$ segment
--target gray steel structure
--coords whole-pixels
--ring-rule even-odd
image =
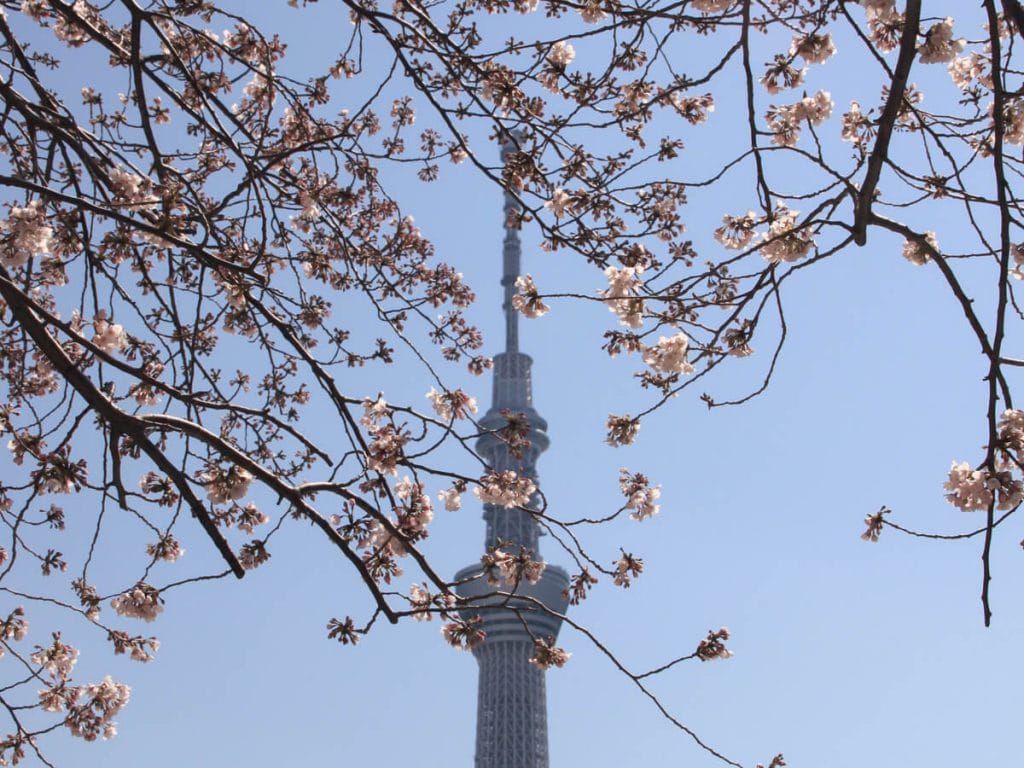
[[[486,638],[472,650],[479,664],[475,768],[549,768],[545,672],[529,662],[534,650],[532,637],[556,637],[562,620],[536,607],[534,600],[560,615],[567,609],[568,574],[560,567],[547,565],[538,584],[520,583],[514,593],[528,600],[493,597],[495,590],[482,576],[479,562],[456,573],[457,592],[478,606],[506,602],[503,608],[466,608],[461,612],[466,619],[481,615]],[[514,457],[504,442],[492,434],[485,434],[477,441],[477,452],[497,471],[512,470],[537,482],[536,461],[549,444],[547,425],[532,406],[531,358],[518,350],[518,314],[511,304],[520,270],[521,247],[517,229],[508,226],[510,212],[518,206],[507,192],[504,199],[505,227],[503,258],[504,313],[506,324],[506,350],[494,357],[493,401],[480,426],[497,431],[507,424],[502,411],[523,413],[528,418],[530,447]],[[486,546],[494,546],[498,541],[509,542],[513,555],[522,546],[531,550],[539,561],[540,526],[528,512],[485,504]],[[503,161],[513,146],[507,142],[502,149]],[[531,507],[538,509],[539,495],[533,496]]]

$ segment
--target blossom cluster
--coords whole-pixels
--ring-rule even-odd
[[[22,207],[12,206],[7,220],[0,220],[0,264],[9,269],[21,268],[32,256],[46,254],[50,252],[53,229],[47,222],[42,202],[34,199]]]
[[[794,262],[806,256],[814,244],[810,227],[797,227],[799,212],[780,206],[776,210],[768,231],[764,234],[764,242],[759,249],[765,260],[773,264],[784,262]]]
[[[164,609],[160,599],[158,590],[145,582],[140,581],[131,589],[111,600],[111,605],[119,616],[134,618],[140,618],[147,622],[153,621]]]
[[[919,59],[922,63],[951,63],[964,48],[967,41],[953,38],[953,18],[947,17],[943,20],[936,23],[927,31],[924,42],[918,47]]]
[[[65,722],[72,734],[92,742],[100,735],[104,739],[112,738],[117,732],[113,719],[126,705],[130,697],[130,688],[126,685],[113,681],[108,675],[101,683],[80,686],[74,690],[69,698],[74,702],[85,699],[83,703],[70,706]]]
[[[638,577],[644,570],[643,560],[632,555],[622,550],[621,557],[614,562],[613,581],[616,586],[627,588],[631,586],[632,579]]]
[[[413,583],[410,588],[409,600],[413,618],[418,621],[430,621],[434,611],[440,612],[443,618],[447,616],[447,611],[456,605],[456,597],[449,593],[432,594],[425,583],[421,584]]]
[[[241,499],[247,494],[253,479],[252,474],[244,468],[234,465],[225,470],[218,466],[211,465],[199,475],[200,479],[204,484],[207,495],[210,501],[215,504],[220,504]]]
[[[618,268],[610,265],[604,272],[609,284],[608,288],[600,292],[610,311],[617,315],[621,324],[631,328],[639,328],[643,323],[644,302],[638,295],[641,282],[638,276],[643,270],[643,266]]]
[[[464,419],[478,412],[477,400],[460,389],[438,392],[433,386],[425,395],[439,419],[446,422],[450,422],[457,419]]]
[[[908,239],[904,241],[902,249],[902,256],[912,263],[918,266],[922,266],[929,262],[931,258],[931,252],[924,244],[917,240]],[[924,234],[924,239],[931,248],[936,251],[939,249],[935,232],[929,231]]]
[[[32,662],[48,673],[52,678],[65,680],[69,678],[79,656],[79,651],[72,646],[62,642],[60,633],[55,631],[52,635],[52,643],[46,647],[37,646],[31,657]]]
[[[482,619],[479,615],[469,619],[455,619],[443,625],[442,630],[442,635],[449,644],[460,650],[471,650],[481,643],[486,637],[486,633],[482,628]]]
[[[506,542],[500,542],[495,546],[489,547],[481,559],[484,577],[489,584],[496,587],[507,585],[514,589],[524,580],[532,585],[539,582],[546,568],[546,562],[533,560],[533,552],[525,547],[520,547],[519,552],[514,554],[505,551]]]
[[[818,126],[831,116],[833,108],[833,102],[829,92],[820,90],[812,97],[808,96],[792,104],[779,107],[773,107],[767,112],[766,119],[769,127],[773,133],[773,143],[783,147],[794,147],[800,135],[800,126],[805,120],[813,126]]]
[[[101,309],[97,312],[93,321],[94,335],[92,341],[97,347],[108,354],[122,350],[127,346],[128,340],[126,332],[120,324],[114,323],[109,320],[106,311]]]
[[[962,511],[982,511],[988,509],[994,500],[998,510],[1008,510],[1014,508],[1024,500],[1024,484],[1018,479],[1012,477],[1010,472],[1006,470],[991,471],[985,468],[973,469],[965,462],[953,462],[944,486],[947,501]]]
[[[640,522],[647,519],[658,513],[661,506],[655,503],[661,494],[661,486],[651,486],[648,478],[643,473],[630,473],[628,469],[621,467],[619,481],[620,490],[626,498],[625,508],[634,510],[629,517]]]
[[[724,659],[732,657],[734,653],[726,648],[725,643],[729,638],[729,632],[727,628],[723,627],[718,630],[709,630],[708,635],[700,641],[696,650],[696,656],[702,661],[708,661],[718,659]]]
[[[689,337],[682,331],[671,337],[660,337],[657,343],[643,350],[643,361],[657,372],[672,374],[692,374],[696,368],[686,360],[689,344]]]
[[[563,667],[572,655],[556,645],[554,636],[549,636],[545,639],[533,638],[534,652],[528,661],[542,670],[546,670],[553,666],[559,668]]]
[[[526,317],[532,319],[540,317],[547,313],[550,309],[542,300],[531,276],[525,275],[517,278],[515,285],[518,292],[512,296],[512,307]]]
[[[496,505],[508,508],[526,506],[530,504],[530,499],[537,489],[534,481],[528,477],[521,477],[513,470],[507,470],[502,472],[492,472],[480,478],[478,486],[474,487],[473,492],[483,503]]]

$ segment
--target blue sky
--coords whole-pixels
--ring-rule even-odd
[[[941,485],[951,460],[976,461],[985,438],[981,359],[934,268],[915,268],[899,256],[900,241],[873,232],[869,243],[794,276],[785,292],[790,337],[770,391],[742,408],[707,410],[694,393],[684,395],[643,426],[636,446],[615,450],[602,443],[607,413],[637,411],[644,400],[631,379],[639,361],[607,358],[598,347],[615,318],[598,304],[554,300],[550,316],[521,323],[521,348],[534,357],[535,406],[548,422],[552,445],[540,462],[541,483],[553,511],[565,518],[608,512],[618,504],[618,467],[642,470],[663,487],[662,512],[642,525],[626,520],[587,532],[586,547],[608,565],[622,546],[645,559],[646,573],[626,592],[605,583],[571,616],[592,629],[626,663],[640,671],[692,650],[710,627],[729,626],[734,659],[681,665],[652,685],[672,712],[719,750],[750,767],[782,751],[791,767],[1010,765],[1018,755],[1024,574],[1019,531],[1000,537],[994,550],[993,627],[982,628],[980,541],[929,543],[884,532],[880,544],[861,542],[862,518],[885,503],[909,527],[953,533],[980,525],[983,518],[959,512],[943,502]],[[244,578],[176,589],[158,623],[140,628],[163,641],[157,660],[146,666],[109,658],[101,640],[68,631],[65,638],[83,648],[83,667],[126,680],[135,689],[115,740],[90,746],[56,735],[48,753],[59,765],[148,766],[264,766],[335,763],[434,766],[472,765],[476,663],[442,643],[438,623],[379,625],[356,649],[326,640],[327,618],[368,611],[368,598],[346,564],[310,528],[291,522],[275,542],[272,561]],[[548,673],[551,766],[715,765],[686,735],[674,729],[584,638],[565,630],[561,642],[573,655],[568,666]],[[488,352],[500,350],[501,193],[463,166],[443,169],[442,181],[430,187],[398,178],[407,208],[444,257],[464,272],[480,298],[471,313],[488,334]],[[438,513],[425,549],[441,572],[452,573],[480,556],[484,524],[469,497],[461,513]],[[543,289],[596,293],[602,276],[564,254],[544,254],[530,231],[524,232],[524,267]],[[336,8],[269,13],[298,62],[335,44]],[[698,246],[713,247],[710,234],[725,211],[739,212],[755,204],[741,175],[712,193],[695,195],[684,216]],[[429,386],[398,366],[392,375],[352,374],[353,391],[418,402]],[[721,397],[740,394],[761,372],[766,345],[742,363],[755,369],[711,379],[707,390]],[[705,136],[728,137],[737,129],[724,97]],[[857,75],[839,72],[830,84],[838,107],[857,93]],[[714,142],[695,133],[686,139],[695,158],[709,158]],[[699,161],[685,154],[674,172],[699,175]],[[473,383],[483,408],[489,403],[490,379]],[[210,558],[202,539],[195,538],[186,557]],[[544,554],[555,564],[567,560],[545,539]]]

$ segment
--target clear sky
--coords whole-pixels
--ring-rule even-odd
[[[884,533],[878,545],[861,542],[862,518],[887,503],[898,520],[914,528],[954,533],[983,522],[944,503],[941,487],[951,460],[975,462],[985,438],[982,361],[933,268],[916,268],[899,256],[900,242],[873,233],[867,248],[850,250],[792,279],[785,294],[790,337],[769,392],[741,408],[708,411],[693,392],[680,398],[643,426],[636,446],[615,450],[602,443],[607,414],[638,411],[644,400],[631,379],[639,361],[608,358],[598,347],[615,318],[596,303],[555,301],[548,317],[521,323],[521,348],[533,356],[535,407],[548,421],[552,446],[540,461],[541,484],[555,513],[565,518],[608,513],[618,505],[618,467],[642,470],[663,487],[661,514],[641,524],[626,520],[587,532],[586,547],[608,565],[622,546],[645,559],[646,571],[628,592],[604,583],[571,615],[595,631],[625,663],[640,671],[692,650],[710,628],[730,627],[732,660],[678,666],[652,685],[673,713],[715,747],[750,767],[782,751],[792,767],[1009,766],[1020,760],[1024,563],[1019,532],[1001,538],[993,554],[993,626],[982,628],[980,540],[939,544]],[[144,666],[109,657],[102,639],[69,632],[65,639],[83,648],[83,667],[123,679],[135,689],[114,740],[89,746],[60,734],[50,739],[49,754],[59,765],[131,767],[329,765],[470,766],[473,758],[476,662],[442,642],[437,623],[380,625],[354,649],[325,639],[330,616],[364,615],[369,602],[350,568],[307,526],[291,523],[275,541],[272,561],[239,582],[226,580],[176,590],[157,623],[138,627],[163,641],[156,661]],[[715,762],[666,720],[586,639],[566,630],[560,643],[574,654],[566,668],[548,672],[551,766],[712,766]],[[501,193],[467,166],[445,168],[434,187],[401,180],[406,210],[478,292],[472,315],[488,333],[488,352],[500,351]],[[480,556],[485,527],[469,496],[460,513],[438,512],[425,550],[442,572],[452,573]],[[345,14],[327,7],[295,12],[282,2],[266,13],[299,64],[337,44]],[[524,267],[545,291],[568,289],[592,295],[601,287],[601,274],[566,255],[541,253],[535,233],[524,232]],[[755,202],[739,177],[714,193],[696,194],[684,216],[698,246],[713,248],[711,233],[724,212],[744,210]],[[353,373],[349,384],[359,392],[418,401],[429,386],[397,370],[383,379]],[[746,361],[755,373],[713,378],[705,388],[721,398],[742,393],[763,369],[767,345]],[[838,106],[851,99],[858,75],[839,72],[830,84]],[[724,97],[711,126],[724,135],[737,128]],[[694,157],[708,157],[715,145],[696,133],[685,137]],[[201,537],[188,542],[187,558],[212,558]],[[567,565],[567,558],[545,539],[544,554],[552,563]],[[484,408],[490,403],[489,379],[472,384]]]

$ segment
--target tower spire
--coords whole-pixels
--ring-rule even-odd
[[[503,269],[501,283],[504,290],[503,309],[506,327],[506,346],[505,351],[509,353],[518,352],[519,343],[518,334],[518,314],[512,305],[512,300],[515,290],[515,282],[520,274],[521,251],[518,224],[513,217],[518,207],[512,195],[507,189],[504,193],[504,204],[503,208],[505,233],[503,245]],[[503,164],[516,146],[513,142],[521,139],[521,135],[514,134],[502,145],[501,154]]]
[[[536,585],[523,581],[515,585],[503,583],[497,589],[487,583],[479,563],[460,570],[455,576],[457,593],[471,605],[461,610],[465,620],[482,617],[486,639],[473,649],[479,669],[475,768],[549,768],[544,671],[529,661],[534,651],[533,640],[557,637],[561,622],[567,604],[568,575],[560,567],[548,565]],[[531,382],[531,358],[519,351],[518,314],[512,306],[516,278],[520,275],[521,247],[518,230],[513,224],[517,204],[513,195],[504,192],[504,228],[502,284],[504,296],[503,307],[506,329],[505,351],[494,356],[493,403],[480,422],[483,433],[477,442],[477,451],[496,472],[511,470],[538,483],[536,461],[549,444],[546,421],[533,408]],[[528,509],[484,505],[485,547],[501,546],[513,555],[523,546],[539,561],[540,526],[529,509],[539,509],[540,493],[534,494]],[[514,412],[527,419],[529,446],[513,453],[498,435]],[[501,154],[503,162],[516,150],[523,137],[513,134],[503,143]]]

